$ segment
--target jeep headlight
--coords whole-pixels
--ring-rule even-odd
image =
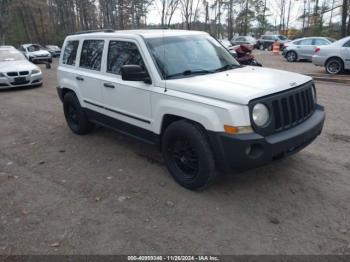
[[[262,127],[266,125],[268,122],[270,118],[270,114],[269,110],[264,104],[260,103],[259,103],[255,105],[252,112],[252,118],[254,122],[258,127]]]
[[[38,69],[34,69],[33,71],[32,69],[32,74],[39,74],[42,72]]]

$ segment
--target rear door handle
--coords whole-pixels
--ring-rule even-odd
[[[106,83],[105,82],[104,87],[109,88],[110,88],[114,89],[115,87],[115,86],[111,84]]]
[[[76,77],[76,80],[80,81],[84,81],[84,78],[80,77]]]

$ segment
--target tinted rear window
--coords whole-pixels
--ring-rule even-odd
[[[79,41],[68,41],[66,45],[63,56],[62,63],[68,65],[73,65],[73,67],[76,63],[76,57],[79,44]]]
[[[80,61],[80,67],[93,70],[100,71],[101,69],[102,56],[104,47],[104,40],[85,40],[83,44]]]

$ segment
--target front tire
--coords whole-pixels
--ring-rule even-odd
[[[216,166],[213,153],[210,146],[204,130],[201,126],[186,120],[182,120],[173,123],[166,129],[162,138],[162,153],[167,167],[170,173],[177,182],[184,187],[191,190],[202,189],[209,186],[213,182],[217,175]]]
[[[325,68],[327,73],[330,74],[334,75],[339,74],[344,71],[344,65],[341,59],[337,58],[330,58],[326,63]]]
[[[67,123],[70,128],[75,134],[82,135],[88,134],[92,129],[94,125],[90,122],[81,106],[78,99],[74,93],[72,92],[68,92],[64,97],[63,101],[64,113]]]

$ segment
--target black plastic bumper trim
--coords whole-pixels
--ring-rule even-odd
[[[217,164],[222,171],[228,171],[236,169],[248,169],[265,165],[273,161],[296,153],[311,143],[322,131],[325,119],[325,113],[323,107],[318,106],[314,113],[309,119],[295,127],[266,137],[255,133],[238,135],[234,136],[224,133],[212,132],[208,131],[208,135],[214,152],[216,157]],[[251,148],[256,148],[255,154],[248,154]]]

